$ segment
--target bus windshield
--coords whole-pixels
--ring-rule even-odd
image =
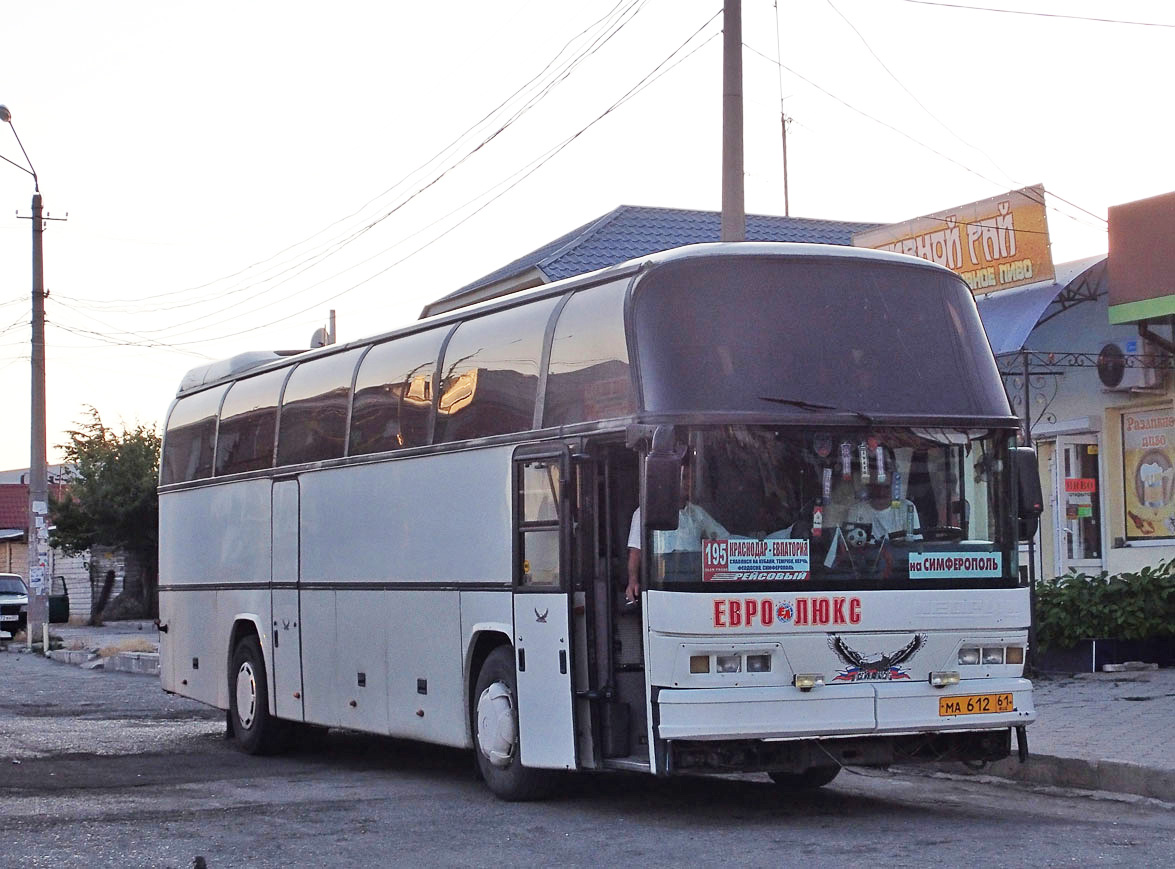
[[[870,414],[1007,418],[1011,411],[967,284],[948,272],[923,265],[876,263],[830,257],[817,260],[744,257],[671,263],[643,278],[634,292],[633,318],[645,410],[658,413],[743,412],[812,417],[814,409],[846,409]]]
[[[1009,431],[938,428],[863,427],[819,430],[764,426],[729,426],[692,430],[682,472],[682,506],[676,531],[650,531],[652,585],[663,589],[713,591],[720,587],[803,584],[814,589],[1003,587],[1018,584],[1017,548],[1008,453],[1013,438]]]

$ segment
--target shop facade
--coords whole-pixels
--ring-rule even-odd
[[[1038,453],[1045,504],[1035,551],[1037,576],[1057,576],[1073,571],[1088,574],[1133,572],[1175,557],[1175,377],[1172,373],[1175,344],[1175,303],[1166,308],[1131,299],[1123,310],[1121,286],[1142,272],[1152,291],[1162,291],[1163,283],[1154,279],[1153,256],[1167,256],[1149,238],[1146,244],[1124,243],[1112,208],[1110,255],[1055,266],[1057,280],[977,297],[977,302],[999,363],[1010,399]],[[1171,222],[1167,239],[1175,239],[1175,197],[1158,197],[1168,200]],[[1148,225],[1155,225],[1152,207]]]

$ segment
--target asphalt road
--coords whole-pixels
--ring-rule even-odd
[[[189,867],[201,855],[211,869],[234,867],[454,865],[503,866],[953,866],[1170,865],[1175,851],[1175,807],[1149,802],[1052,793],[984,781],[879,773],[843,775],[822,791],[799,797],[780,795],[765,777],[657,780],[646,776],[571,776],[554,799],[538,804],[501,804],[473,777],[470,753],[333,731],[321,746],[278,758],[253,758],[237,753],[223,737],[223,713],[162,694],[154,677],[86,671],[26,655],[0,652],[0,867]]]

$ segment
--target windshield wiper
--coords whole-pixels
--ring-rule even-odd
[[[871,425],[875,422],[872,417],[862,412],[840,408],[831,405],[806,401],[799,399],[768,396],[757,396],[761,400],[791,406],[806,410],[818,411],[827,410],[842,415],[850,415],[858,418]]]

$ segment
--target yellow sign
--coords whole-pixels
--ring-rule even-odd
[[[1136,412],[1127,412],[1122,415],[1125,502],[1126,508],[1126,536],[1131,539],[1166,538],[1175,537],[1175,430],[1175,413],[1170,409]]]
[[[853,237],[853,245],[912,255],[943,265],[960,275],[976,294],[980,294],[1053,279],[1055,275],[1047,226],[1043,185],[1037,185],[908,221],[857,233]]]

